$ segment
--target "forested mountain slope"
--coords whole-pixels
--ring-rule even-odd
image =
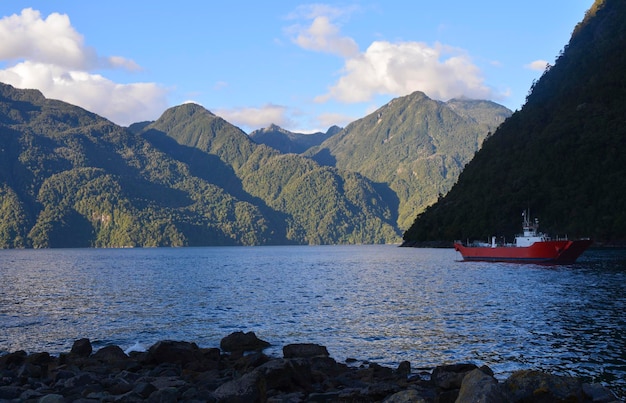
[[[597,242],[626,242],[626,51],[626,3],[622,0],[597,0],[588,12],[583,21],[576,26],[569,42],[555,62],[533,86],[522,109],[514,114],[490,137],[459,177],[458,182],[444,198],[418,216],[404,236],[406,245],[438,240],[450,242],[455,239],[486,239],[491,235],[511,236],[518,231],[521,211],[530,207],[533,216],[539,216],[543,230],[555,234],[593,237]]]
[[[94,114],[69,104],[44,98],[37,90],[20,90],[0,83],[0,247],[100,247],[275,244],[303,243],[394,242],[400,237],[393,223],[393,209],[374,189],[369,181],[357,175],[323,167],[301,157],[292,161],[267,147],[254,144],[243,132],[197,105],[186,105],[166,111],[158,122],[135,125],[131,130],[120,127]],[[269,176],[258,174],[260,163]],[[273,199],[262,199],[271,190]],[[249,171],[258,172],[253,179]]]
[[[218,187],[191,175],[188,168],[150,145],[147,141],[100,117],[75,106],[45,98],[36,90],[19,90],[0,83],[0,247],[69,247],[96,246],[100,247],[223,244],[281,242],[282,238],[273,232],[275,224],[252,204],[235,198]],[[240,240],[242,232],[248,237]]]
[[[396,227],[393,200],[384,197],[372,183],[361,175],[320,165],[311,160],[295,154],[282,154],[272,148],[254,143],[244,132],[201,107],[192,103],[168,109],[161,118],[144,129],[145,138],[153,139],[164,136],[176,140],[179,145],[202,151],[206,155],[218,156],[222,163],[233,169],[230,176],[223,176],[229,183],[219,184],[235,194],[243,192],[256,200],[256,204],[270,209],[284,216],[286,237],[291,242],[312,244],[345,243],[371,243],[396,242],[401,234]],[[182,161],[189,165],[194,172],[198,172],[197,160],[187,159]]]
[[[350,124],[342,131],[306,153],[320,163],[359,173],[378,183],[383,183],[393,191],[399,200],[398,223],[400,228],[408,229],[416,214],[437,201],[438,197],[447,193],[466,164],[480,147],[484,139],[493,131],[511,114],[510,110],[493,102],[463,99],[455,99],[445,102],[432,100],[420,91],[395,99],[371,114]]]

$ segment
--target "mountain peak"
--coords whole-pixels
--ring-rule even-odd
[[[0,99],[9,99],[19,101],[25,101],[37,104],[44,102],[46,99],[42,93],[38,90],[34,89],[18,89],[8,84],[0,83]]]
[[[187,114],[188,116],[192,116],[198,113],[206,113],[215,116],[214,114],[205,108],[201,105],[197,103],[191,102],[187,102],[180,105],[172,107],[168,109],[164,112],[164,115],[170,111],[177,113]]]
[[[292,133],[273,123],[272,123],[267,127],[259,130],[264,133],[275,132],[286,133],[284,134],[290,133]]]

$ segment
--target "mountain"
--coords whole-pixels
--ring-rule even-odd
[[[501,125],[491,137],[485,140],[481,149],[467,166],[450,192],[438,202],[417,216],[412,226],[403,234],[406,245],[439,240],[450,242],[455,239],[485,239],[492,235],[504,235],[510,237],[519,230],[520,212],[527,208],[540,219],[544,231],[554,234],[591,237],[600,243],[622,243],[626,241],[626,78],[626,3],[622,0],[597,0],[574,30],[569,42],[556,60],[533,85],[524,106]]]
[[[395,224],[393,199],[389,199],[379,192],[380,187],[358,174],[320,165],[311,160],[295,154],[283,154],[269,147],[256,144],[241,130],[197,105],[188,104],[166,110],[160,119],[145,128],[143,135],[159,148],[158,139],[172,139],[193,154],[199,150],[206,155],[217,156],[226,167],[232,168],[230,175],[213,175],[214,180],[222,180],[219,184],[235,194],[248,194],[257,204],[283,215],[287,240],[291,242],[311,244],[348,243],[390,243],[399,239],[400,233]],[[189,165],[192,170],[200,174],[204,168],[198,166],[197,158],[189,158],[180,160]],[[164,150],[170,146],[159,146]]]
[[[385,184],[396,194],[399,203],[398,224],[400,228],[408,228],[416,215],[449,191],[463,169],[480,147],[484,139],[502,123],[512,112],[506,108],[493,102],[464,99],[455,99],[445,102],[432,100],[420,91],[395,99],[371,114],[350,124],[342,131],[305,153],[321,164],[357,172],[377,183]]]
[[[20,90],[0,83],[0,247],[181,246],[185,245],[283,243],[284,239],[278,230],[280,226],[251,203],[237,199],[220,188],[191,174],[188,167],[155,148],[148,141],[94,114],[67,103],[47,99],[37,90]]]
[[[283,153],[295,153],[299,154],[304,152],[310,148],[318,145],[341,130],[339,126],[332,126],[326,133],[318,132],[310,134],[294,133],[284,129],[276,125],[270,125],[269,127],[253,131],[249,135],[252,140],[258,144],[264,144],[277,150]]]
[[[393,225],[393,209],[375,189],[373,184],[359,175],[325,167],[299,156],[282,156],[277,151],[253,143],[246,134],[198,105],[185,105],[167,110],[157,122],[145,122],[126,129],[83,109],[63,102],[47,99],[37,90],[20,90],[0,83],[0,247],[103,247],[282,244],[295,243],[358,243],[391,242],[399,239],[399,232]],[[272,195],[267,202],[260,196]]]

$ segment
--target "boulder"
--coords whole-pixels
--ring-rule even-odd
[[[42,352],[38,353],[34,353],[30,354],[27,358],[27,362],[33,364],[37,365],[41,365],[46,364],[52,361],[52,358],[48,352]]]
[[[225,355],[219,348],[199,348],[195,343],[168,341],[158,342],[146,352],[127,355],[117,346],[104,347],[91,355],[88,339],[76,343],[73,352],[54,357],[46,353],[16,352],[0,356],[0,401],[84,402],[105,401],[133,402],[138,401],[169,402],[184,401],[235,402],[265,401],[269,403],[305,401],[310,402],[344,401],[380,401],[389,403],[416,402],[452,403],[469,401],[486,403],[505,402],[618,402],[616,396],[599,384],[583,384],[582,379],[556,376],[536,371],[517,371],[505,381],[498,382],[489,368],[468,364],[446,365],[435,368],[429,378],[426,373],[412,375],[410,362],[403,362],[396,369],[365,361],[355,367],[338,363],[329,356],[326,347],[315,344],[292,344],[282,349],[286,358],[268,357],[260,351],[245,354],[242,349],[266,344],[253,336],[254,343],[239,339],[244,333],[236,333],[235,351]]]
[[[94,359],[108,363],[113,363],[127,360],[129,358],[119,346],[113,345],[109,345],[111,346],[106,346],[98,350],[93,356]]]
[[[220,348],[224,351],[228,352],[245,351],[255,351],[262,350],[270,346],[271,344],[258,338],[253,331],[245,333],[240,331],[239,332],[235,332],[223,338],[220,343]]]
[[[71,355],[82,357],[88,357],[93,352],[92,346],[88,338],[82,338],[74,342],[70,352]]]
[[[461,402],[490,403],[500,403],[506,400],[505,399],[501,389],[501,386],[495,378],[479,369],[474,369],[464,376],[458,397],[456,401]]]
[[[398,376],[407,377],[410,375],[411,371],[411,365],[409,361],[402,361],[398,366],[397,370],[396,368],[396,373]]]
[[[218,387],[214,392],[214,396],[218,402],[259,402],[266,401],[266,395],[267,389],[264,377],[258,371],[254,371],[227,382]]]
[[[158,364],[167,363],[178,364],[184,366],[190,363],[201,361],[203,358],[202,352],[195,343],[166,340],[164,341],[160,341],[149,348],[146,361]]]
[[[382,403],[426,403],[426,401],[419,393],[419,392],[413,389],[409,389],[397,392],[390,396],[385,399]]]
[[[298,344],[291,344],[283,346],[283,354],[284,358],[308,358],[312,357],[321,356],[328,357],[329,355],[326,347],[317,344],[307,343],[300,343]]]
[[[464,377],[468,373],[479,367],[473,364],[454,364],[450,365],[436,366],[431,375],[431,381],[437,388],[447,390],[456,389],[460,389]]]
[[[1,356],[0,357],[0,369],[11,369],[19,366],[26,360],[27,356],[26,352],[22,350],[14,352]]]
[[[521,370],[513,373],[503,384],[503,390],[508,400],[513,402],[524,401],[565,401],[580,402],[585,401],[581,380],[567,376],[559,376],[535,370]]]
[[[275,359],[267,362],[254,370],[264,379],[268,390],[274,389],[286,392],[293,392],[303,390],[311,392],[312,374],[310,364],[305,359]]]
[[[583,391],[591,400],[591,401],[600,403],[617,402],[618,400],[614,393],[609,390],[600,384],[594,384],[582,383]]]

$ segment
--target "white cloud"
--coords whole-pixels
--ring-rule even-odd
[[[305,49],[339,55],[345,58],[355,57],[359,51],[358,46],[352,38],[340,35],[340,29],[332,20],[344,15],[348,14],[354,11],[355,7],[347,8],[338,8],[320,4],[299,6],[289,17],[291,19],[303,19],[312,21],[309,26],[295,25],[288,28],[287,33],[291,36],[291,40],[299,46]]]
[[[339,28],[333,25],[328,17],[320,16],[315,18],[309,27],[305,29],[300,29],[297,35],[293,40],[296,44],[305,49],[330,53],[339,55],[346,58],[353,57],[358,54],[358,46],[352,38],[339,36]]]
[[[37,88],[47,97],[61,100],[74,104],[101,115],[119,124],[126,125],[135,122],[155,119],[167,106],[166,98],[168,90],[154,83],[141,83],[119,84],[92,72],[97,69],[121,68],[130,71],[140,71],[140,66],[132,60],[118,56],[102,57],[94,49],[85,46],[83,37],[72,26],[68,16],[53,12],[44,20],[39,11],[28,8],[23,10],[20,15],[15,14],[0,19],[0,58],[8,67],[0,71],[0,81],[21,88]]]
[[[542,72],[546,69],[549,64],[547,61],[543,60],[536,60],[524,66],[526,68],[532,70],[538,71],[542,71]]]
[[[39,11],[27,8],[19,15],[14,14],[0,19],[0,60],[22,60],[26,59],[71,68],[85,69],[97,64],[97,59],[94,51],[86,48],[83,43],[83,37],[72,28],[68,16],[55,13],[50,14],[47,19],[42,19]]]
[[[100,75],[92,74],[82,71],[71,71],[55,65],[29,62],[23,62],[4,70],[0,70],[0,81],[11,84],[19,88],[37,88],[48,98],[59,99],[84,108],[108,118],[119,124],[125,125],[144,120],[152,120],[159,116],[167,107],[166,98],[167,90],[153,83],[117,84]]]
[[[304,49],[335,54],[345,58],[345,63],[337,82],[331,86],[326,94],[317,97],[314,101],[322,103],[333,99],[347,103],[367,102],[377,95],[403,96],[415,91],[422,91],[432,98],[444,100],[460,96],[465,96],[471,98],[486,99],[493,97],[492,89],[485,85],[481,72],[464,50],[438,44],[432,46],[419,42],[402,42],[374,41],[365,52],[360,52],[354,39],[341,35],[340,29],[332,20],[348,11],[318,5],[303,9],[297,9],[292,18],[305,18],[311,21],[307,29],[295,25],[288,30],[293,42]]]
[[[211,111],[229,122],[238,126],[253,130],[265,127],[274,124],[282,127],[286,127],[292,123],[287,115],[288,109],[283,106],[271,104],[267,104],[261,107],[248,107],[228,109],[219,109]]]
[[[381,94],[397,96],[402,96],[418,90],[426,93],[429,97],[444,100],[463,95],[472,98],[484,99],[492,97],[492,91],[484,83],[480,71],[472,62],[468,55],[460,50],[439,45],[431,47],[423,43],[415,42],[392,43],[385,41],[377,41],[372,43],[366,51],[358,56],[346,60],[342,76],[329,90],[327,94],[317,97],[316,101],[321,103],[333,98],[346,103],[370,101],[373,96]]]

